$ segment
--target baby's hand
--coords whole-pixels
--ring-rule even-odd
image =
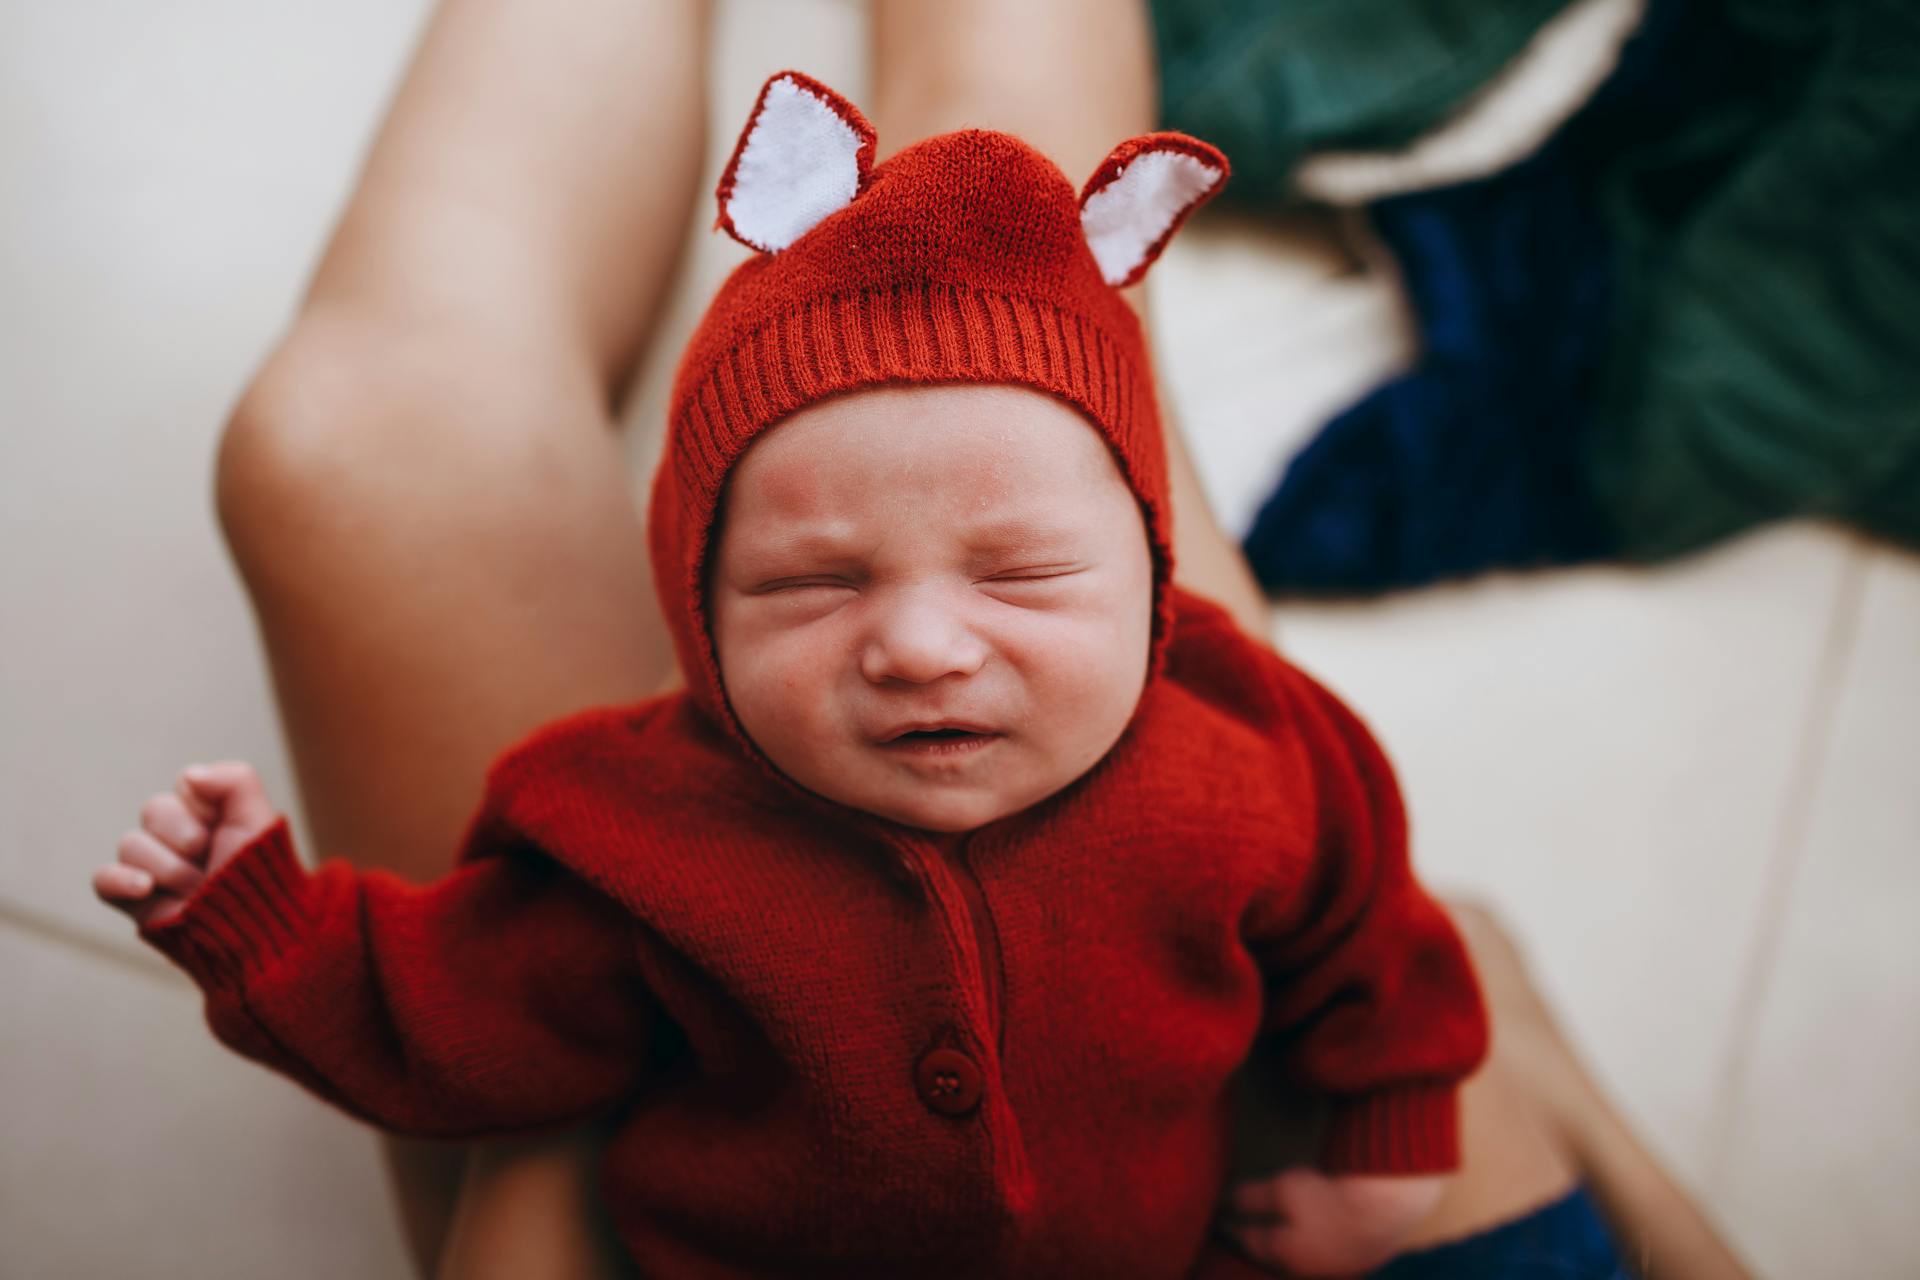
[[[187,900],[239,850],[278,818],[255,770],[243,761],[226,761],[214,764],[190,766],[177,777],[173,791],[153,794],[140,809],[141,828],[128,830],[117,843],[118,860],[99,869],[91,880],[96,896],[141,924],[169,922],[183,911]]]
[[[1298,1166],[1260,1180],[1243,1181],[1229,1188],[1222,1207],[1221,1227],[1252,1260],[1301,1276],[1357,1275],[1371,1272],[1397,1254],[1412,1231],[1436,1209],[1448,1181],[1449,1175],[1398,1176],[1329,1175]]]

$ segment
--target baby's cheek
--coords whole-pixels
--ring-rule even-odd
[[[1053,679],[1061,698],[1071,700],[1078,714],[1091,724],[1110,722],[1115,717],[1126,718],[1138,697],[1144,672],[1144,650],[1136,655],[1128,637],[1110,623],[1088,628],[1075,638],[1077,643],[1060,645],[1048,656]]]
[[[1139,673],[1130,676],[1097,648],[1061,648],[1050,654],[1045,667],[1035,672],[1032,744],[1046,756],[1052,769],[1077,776],[1105,754],[1130,717],[1139,694]],[[1062,785],[1071,778],[1056,778],[1053,785]]]
[[[830,745],[826,740],[841,717],[838,678],[840,667],[817,645],[794,644],[763,654],[761,669],[748,677],[755,689],[762,719],[777,722],[777,732],[785,739],[808,750],[818,750]]]

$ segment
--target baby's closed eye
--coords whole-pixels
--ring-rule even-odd
[[[770,594],[820,588],[849,590],[856,589],[854,584],[846,579],[832,578],[806,578],[802,579],[784,579],[764,584],[754,589],[756,594]]]
[[[1002,584],[1029,584],[1061,581],[1086,571],[1086,565],[1052,565],[1031,567],[994,573],[983,578],[983,582]]]

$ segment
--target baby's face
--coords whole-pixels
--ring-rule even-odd
[[[758,439],[730,473],[709,584],[709,612],[726,693],[745,730],[780,770],[818,795],[909,825],[942,833],[969,830],[1042,801],[1095,765],[1124,731],[1144,686],[1152,621],[1152,567],[1142,513],[1101,435],[1075,409],[1038,391],[1008,386],[883,386],[811,405]]]

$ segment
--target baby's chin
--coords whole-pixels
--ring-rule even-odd
[[[815,786],[814,790],[846,806],[909,827],[945,835],[970,832],[1037,806],[1090,772],[1097,759],[1076,770],[1063,760],[1036,760],[1030,754],[998,761],[969,777],[905,777],[885,771],[876,774],[850,770],[835,776],[827,786]]]
[[[1022,804],[967,803],[914,801],[901,804],[854,805],[864,811],[906,826],[941,834],[956,834],[974,830],[1026,807]]]
[[[1031,807],[1040,797],[1025,795],[1005,795],[989,789],[952,789],[930,786],[908,794],[841,796],[832,797],[849,806],[909,827],[942,834],[955,834],[971,831]]]

